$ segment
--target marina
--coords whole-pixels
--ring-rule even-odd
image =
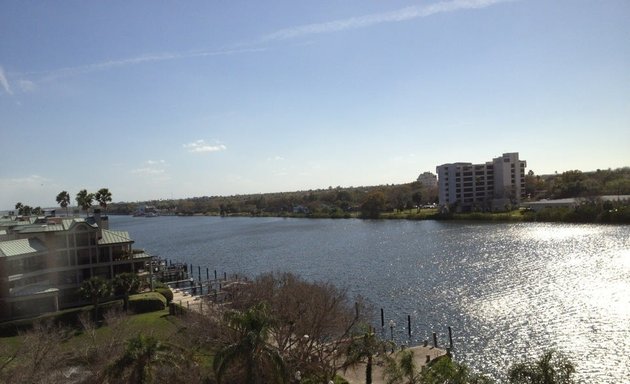
[[[387,326],[381,329],[383,338],[392,335],[399,345],[420,345],[436,332],[439,345],[448,345],[448,326],[453,329],[454,357],[475,369],[501,379],[512,362],[537,358],[545,349],[554,348],[564,352],[578,364],[578,377],[589,382],[617,383],[630,374],[627,362],[630,357],[630,303],[626,300],[630,286],[630,226],[549,224],[537,223],[499,224],[464,222],[281,219],[277,218],[162,217],[151,220],[129,217],[111,217],[111,227],[130,232],[138,244],[151,253],[193,266],[194,274],[204,276],[207,267],[212,280],[213,273],[254,277],[263,272],[290,271],[312,281],[330,281],[348,290],[350,297],[362,296],[374,305],[373,325],[378,329],[381,324],[379,309],[383,307],[385,324],[392,320],[397,324],[391,331]],[[408,331],[407,316],[411,316],[411,338]]]

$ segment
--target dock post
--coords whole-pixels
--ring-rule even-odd
[[[216,282],[217,278],[217,272],[215,268],[214,273],[214,279]]]
[[[224,280],[227,281],[227,274],[228,273],[224,272]]]
[[[438,346],[437,339],[437,335],[434,331],[433,333],[433,343],[435,348],[439,347]]]
[[[209,277],[209,269],[207,266],[206,270],[207,280],[209,281],[210,280]]]
[[[198,266],[198,278],[200,282],[201,280],[201,268],[202,267]]]
[[[383,329],[384,326],[384,313],[383,308],[380,309],[381,317],[381,325]]]
[[[454,348],[453,347],[452,330],[450,326],[448,326],[449,341],[450,345],[450,349]]]
[[[411,340],[411,319],[409,314],[408,317],[408,336]]]
[[[359,306],[358,302],[355,302],[355,319],[358,319],[359,317]]]

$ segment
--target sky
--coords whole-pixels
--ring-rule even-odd
[[[626,0],[440,0],[196,1],[32,1],[4,0],[0,4],[0,209],[12,209],[18,201],[31,206],[54,207],[56,194],[66,189],[73,198],[79,190],[109,188],[115,202],[304,190],[324,188],[406,183],[444,163],[461,162],[483,163],[506,152],[518,152],[536,174],[630,166],[630,2]]]

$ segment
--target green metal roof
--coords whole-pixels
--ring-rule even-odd
[[[63,225],[59,224],[36,224],[30,225],[25,227],[18,230],[20,234],[31,233],[54,232],[59,231],[63,231],[64,229]]]
[[[99,245],[111,244],[128,243],[134,242],[129,235],[127,231],[115,231],[103,229],[102,232],[102,238],[98,242]]]
[[[0,242],[0,257],[6,257],[30,254],[39,252],[43,252],[47,250],[46,246],[37,238],[32,238],[28,239],[23,239],[4,241]]]

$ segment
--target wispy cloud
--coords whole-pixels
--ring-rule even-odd
[[[242,48],[238,49],[213,50],[202,50],[182,52],[152,54],[142,55],[134,57],[110,60],[79,66],[67,67],[43,71],[37,71],[18,73],[19,76],[41,76],[43,80],[53,80],[59,78],[68,77],[88,73],[113,69],[127,66],[153,62],[157,62],[216,56],[222,56],[258,52],[265,51],[267,48]]]
[[[133,174],[137,176],[141,176],[150,178],[154,180],[169,180],[170,178],[164,167],[168,165],[165,160],[146,160],[141,167],[129,171]]]
[[[149,167],[144,167],[142,168],[138,168],[131,171],[131,173],[135,174],[146,175],[161,175],[165,173],[165,169],[160,169]]]
[[[48,81],[88,73],[147,63],[186,59],[252,53],[266,51],[270,48],[260,46],[265,43],[285,40],[312,35],[337,32],[354,29],[365,28],[380,24],[398,22],[421,18],[437,14],[465,10],[485,8],[500,3],[518,0],[451,0],[437,2],[432,4],[413,6],[387,12],[347,18],[326,22],[295,26],[279,30],[248,41],[230,45],[224,49],[158,53],[104,61],[78,66],[72,66],[42,71],[18,72],[9,74],[13,77],[21,79],[18,83],[22,91],[27,92],[35,89],[34,77],[36,81]],[[3,69],[0,66],[0,87],[9,94],[13,93]],[[197,152],[212,151],[209,146],[207,150],[197,150]]]
[[[283,29],[277,31],[266,35],[261,38],[262,41],[270,41],[285,40],[309,35],[338,32],[346,30],[364,28],[380,24],[405,21],[430,16],[435,14],[453,12],[463,10],[485,8],[495,4],[515,0],[454,0],[450,1],[444,1],[427,5],[412,6],[393,11],[348,18],[326,22],[310,24]]]
[[[226,145],[221,144],[213,145],[208,144],[202,139],[187,144],[183,144],[183,148],[187,149],[191,153],[203,153],[223,151],[227,149]]]
[[[0,65],[0,85],[5,91],[6,92],[11,95],[13,94],[3,68]]]
[[[36,87],[35,83],[29,80],[22,79],[18,81],[19,88],[24,92],[31,92],[35,90],[37,88]]]

